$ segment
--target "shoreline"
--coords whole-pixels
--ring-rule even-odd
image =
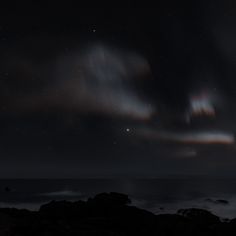
[[[154,214],[146,210],[130,205],[131,201],[127,195],[114,192],[109,193],[101,193],[84,201],[81,200],[73,202],[63,200],[61,201],[52,201],[41,206],[38,211],[32,211],[24,209],[8,208],[0,208],[0,236],[15,235],[36,235],[40,236],[49,235],[72,235],[76,234],[81,235],[155,235],[183,235],[227,235],[227,232],[236,232],[236,218],[231,220],[227,219],[222,220],[217,216],[206,210],[197,208],[181,209],[175,214]]]

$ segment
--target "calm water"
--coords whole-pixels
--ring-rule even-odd
[[[0,207],[8,206],[20,208],[37,209],[43,203],[53,200],[73,200],[86,199],[93,196],[98,193],[114,191],[128,194],[133,202],[132,204],[142,208],[147,209],[155,213],[175,213],[179,208],[198,207],[207,209],[222,217],[232,218],[236,217],[236,179],[163,179],[135,180],[93,179],[70,180],[0,180]],[[213,202],[218,199],[226,199],[230,204],[221,204]],[[206,198],[211,198],[213,201],[207,201]]]

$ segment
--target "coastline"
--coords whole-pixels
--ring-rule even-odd
[[[154,214],[150,212],[131,205],[131,201],[127,195],[114,192],[97,194],[96,196],[85,201],[80,200],[75,202],[65,201],[52,201],[46,204],[42,205],[38,211],[32,211],[23,209],[9,208],[0,208],[0,235],[4,236],[11,235],[20,235],[24,236],[31,235],[41,236],[48,235],[140,235],[228,235],[229,232],[236,232],[236,218],[231,220],[227,219],[222,220],[217,216],[206,210],[194,208],[186,209],[181,209],[175,214]]]

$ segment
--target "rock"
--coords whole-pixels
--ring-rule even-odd
[[[217,202],[216,203],[222,204],[226,205],[230,203],[226,200],[220,199],[215,201]]]
[[[206,198],[208,199],[205,199],[205,201],[210,202],[215,204],[219,204],[226,205],[230,203],[228,201],[223,199],[219,199],[215,200],[210,198]]]
[[[127,195],[116,193],[102,193],[85,201],[78,201],[74,202],[64,201],[53,201],[46,204],[42,205],[39,211],[34,211],[20,210],[13,208],[0,208],[0,236],[14,235],[21,236],[30,236],[28,235],[43,236],[86,235],[88,236],[93,235],[116,236],[141,235],[180,236],[221,235],[236,235],[236,219],[228,221],[221,222],[219,218],[208,211],[194,208],[188,209],[180,209],[177,214],[163,214],[157,215],[142,209],[129,205],[130,201]]]
[[[202,209],[192,208],[188,208],[190,209],[182,209],[178,210],[177,214],[181,215],[193,221],[199,225],[211,225],[220,223],[220,218],[217,216],[216,216],[210,212],[206,210]]]
[[[210,198],[206,198],[205,201],[208,202],[214,203],[215,201],[214,200]]]
[[[9,187],[5,187],[5,192],[11,192],[11,189]]]
[[[119,206],[126,205],[131,203],[131,200],[129,199],[127,195],[119,193],[113,192],[109,193],[105,193],[97,194],[93,199],[89,199],[88,201],[95,202],[100,204],[113,205]]]

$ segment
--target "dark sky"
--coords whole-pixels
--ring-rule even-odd
[[[124,176],[133,177],[149,177],[195,175],[222,176],[235,175],[236,161],[236,147],[235,143],[236,123],[236,4],[232,1],[193,1],[187,4],[159,4],[154,8],[82,8],[76,5],[46,6],[40,4],[24,7],[1,8],[0,13],[0,140],[0,178],[18,178],[51,177],[55,178]]]

